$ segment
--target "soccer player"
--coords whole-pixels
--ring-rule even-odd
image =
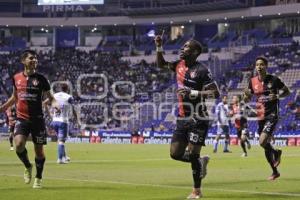
[[[205,99],[209,96],[219,97],[219,92],[218,88],[212,77],[212,75],[207,68],[196,60],[203,50],[200,43],[195,40],[190,40],[185,43],[181,49],[180,54],[180,60],[171,63],[164,60],[162,45],[162,36],[156,36],[155,40],[157,55],[157,63],[160,68],[166,68],[176,72],[176,77],[178,89],[177,91],[179,112],[176,124],[176,128],[173,135],[170,148],[170,154],[171,158],[180,161],[191,163],[194,186],[192,192],[188,197],[188,199],[197,199],[202,196],[201,189],[201,182],[206,174],[206,168],[209,158],[210,157],[206,156],[200,159],[200,155],[201,147],[205,145],[205,139],[207,135],[208,127],[208,116],[207,109],[205,105]]]
[[[247,119],[245,115],[245,107],[243,103],[241,103],[241,98],[242,97],[234,95],[232,99],[232,105],[230,106],[231,108],[230,115],[233,117],[236,130],[237,130],[237,135],[240,140],[240,144],[242,148],[243,152],[242,157],[246,157],[248,156],[246,148],[246,143],[249,150],[251,147],[248,137],[249,137],[248,125],[247,124]]]
[[[9,137],[10,147],[10,151],[14,151],[13,142],[13,137],[14,131],[16,120],[16,109],[14,105],[10,107],[6,110],[7,121],[6,119],[8,126]]]
[[[259,142],[261,146],[265,151],[265,156],[268,162],[272,169],[273,173],[268,179],[273,180],[281,176],[277,169],[278,165],[280,164],[282,151],[278,149],[274,149],[270,142],[272,137],[273,132],[278,121],[279,109],[279,99],[288,96],[290,93],[290,91],[282,81],[277,77],[267,73],[268,60],[264,57],[257,57],[255,61],[255,68],[258,75],[250,79],[248,88],[245,89],[244,94],[244,101],[249,102],[253,93],[257,97],[256,104],[257,113],[258,121],[258,126]]]
[[[225,94],[222,98],[222,101],[218,104],[216,108],[217,122],[217,133],[216,137],[214,141],[214,147],[213,152],[216,153],[217,151],[218,143],[221,136],[223,133],[225,136],[225,142],[223,151],[224,153],[228,153],[230,152],[228,148],[230,140],[230,136],[229,119],[229,110],[227,97]]]
[[[42,188],[42,175],[45,161],[45,157],[43,145],[47,142],[45,125],[42,108],[42,97],[49,98],[49,103],[55,104],[55,100],[53,96],[50,92],[50,85],[46,78],[42,75],[36,72],[38,61],[36,52],[31,50],[24,50],[21,55],[21,62],[24,66],[24,71],[17,73],[13,76],[13,93],[9,99],[5,103],[0,106],[0,111],[2,112],[6,110],[15,103],[16,105],[17,119],[15,124],[14,139],[17,155],[24,165],[25,167],[24,176],[24,180],[27,185],[31,182],[33,166],[29,160],[25,144],[30,133],[34,144],[35,156],[36,175],[34,181],[33,188]]]
[[[66,139],[68,135],[69,120],[71,116],[70,115],[72,110],[72,112],[77,123],[78,121],[77,113],[73,105],[73,101],[74,101],[72,96],[68,94],[68,88],[67,84],[62,84],[61,87],[61,91],[54,94],[54,99],[55,97],[56,101],[60,108],[60,110],[54,109],[52,110],[54,111],[52,115],[53,119],[51,126],[56,132],[58,141],[58,158],[57,163],[60,164],[66,164],[70,162],[70,158],[66,155],[65,144]]]

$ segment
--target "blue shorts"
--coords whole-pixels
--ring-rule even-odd
[[[227,125],[218,125],[217,132],[217,134],[221,135],[224,134],[229,134],[229,126]]]
[[[58,141],[61,141],[65,142],[68,135],[68,123],[62,122],[53,121],[51,124],[51,126],[55,131],[56,132]]]

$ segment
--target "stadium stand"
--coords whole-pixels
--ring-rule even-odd
[[[184,1],[180,0],[172,1],[143,1],[131,0],[125,1],[109,0],[103,5],[94,5],[93,11],[91,6],[47,6],[37,7],[33,1],[24,1],[22,5],[16,1],[0,1],[0,5],[6,5],[8,9],[0,10],[0,16],[9,19],[20,16],[24,19],[39,19],[44,18],[50,22],[54,19],[84,18],[111,17],[115,16],[120,17],[124,16],[129,18],[120,18],[125,24],[120,25],[112,21],[109,26],[94,24],[75,24],[71,25],[53,24],[23,25],[21,32],[18,25],[2,24],[0,28],[0,69],[2,77],[1,81],[9,91],[12,91],[11,75],[20,69],[19,54],[22,49],[31,48],[39,51],[39,69],[51,82],[62,81],[69,81],[74,88],[73,95],[80,111],[82,122],[89,125],[80,128],[91,130],[129,131],[136,130],[140,132],[155,131],[171,131],[175,128],[174,123],[176,112],[169,104],[176,104],[174,76],[171,72],[158,69],[154,63],[155,51],[153,35],[163,33],[164,47],[166,56],[176,57],[179,49],[186,40],[194,38],[202,42],[204,47],[204,52],[200,60],[209,67],[219,84],[221,91],[229,95],[240,94],[247,85],[250,78],[253,74],[253,61],[257,56],[264,55],[269,59],[269,73],[276,74],[291,88],[293,93],[279,104],[282,114],[275,136],[282,137],[299,135],[300,124],[299,117],[300,64],[300,50],[299,43],[300,25],[297,12],[289,9],[288,1],[284,2],[287,9],[285,17],[275,11],[262,20],[263,26],[258,21],[264,16],[247,16],[249,21],[245,21],[243,13],[237,13],[240,16],[224,17],[226,13],[234,13],[238,10],[260,9],[261,6],[277,8],[277,2],[270,1],[216,0],[212,1],[200,0]],[[202,12],[219,10],[220,14],[213,20],[213,16],[204,18],[200,13],[199,22],[192,16]],[[123,109],[126,109],[125,103],[135,105],[131,111],[120,111],[115,113],[114,106],[118,103],[123,103]],[[184,19],[184,23],[172,20],[173,14],[180,12],[188,15]],[[135,91],[133,97],[128,99],[121,99],[115,96],[125,96],[131,94],[132,88],[126,81],[130,81],[134,86]],[[0,113],[0,132],[5,132],[5,116]],[[254,120],[249,122],[250,131],[255,134],[257,126]],[[157,115],[157,108],[165,102],[167,110]],[[212,126],[209,132],[211,137],[216,133],[216,127]],[[107,96],[99,100],[95,96],[105,93],[107,88]],[[165,17],[159,15],[167,13],[171,16],[166,24]],[[96,76],[91,75],[103,74],[107,77],[107,81]],[[6,98],[4,91],[0,90],[1,102]],[[213,106],[216,102],[212,100],[210,108],[213,116]],[[117,80],[126,82],[116,86]],[[147,17],[143,18],[146,14],[152,16],[149,21]],[[133,109],[137,114],[131,118]],[[241,20],[244,25],[240,27]],[[140,23],[136,22],[139,17]]]

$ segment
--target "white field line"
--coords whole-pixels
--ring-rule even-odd
[[[156,159],[129,159],[117,160],[119,159],[111,160],[71,160],[71,163],[100,163],[105,162],[109,163],[120,162],[145,162],[162,161],[168,161],[172,159],[164,158],[158,158]],[[10,161],[4,162],[6,161],[1,162],[0,160],[0,165],[3,164],[3,165],[6,164],[6,165],[11,164],[22,164],[21,161]],[[50,161],[46,161],[46,163],[56,163],[56,161],[52,161],[54,160]]]
[[[78,179],[50,177],[46,177],[45,179],[54,180],[66,181],[70,181],[74,182],[75,181],[80,182],[99,183],[115,184],[120,185],[142,186],[147,187],[156,187],[163,188],[178,189],[182,189],[187,190],[185,189],[189,189],[192,187],[184,186],[178,186],[166,185],[154,184],[138,183],[134,183],[119,181],[106,181],[102,180],[84,179]],[[209,188],[205,187],[204,190],[209,190],[222,192],[235,193],[257,194],[258,194],[274,196],[283,196],[296,197],[300,197],[300,193],[287,193],[271,192],[255,191],[237,190],[231,189],[213,188]],[[14,175],[10,174],[6,175],[4,174],[0,174],[0,176],[15,177],[22,177],[19,175]]]

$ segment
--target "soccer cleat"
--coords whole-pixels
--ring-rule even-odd
[[[25,184],[29,184],[31,182],[32,174],[32,166],[28,168],[25,168],[24,173],[24,180]]]
[[[42,179],[36,178],[35,178],[33,186],[34,189],[41,189],[42,187]]]
[[[277,151],[278,152],[274,154],[274,164],[273,162],[274,167],[278,167],[281,162],[281,160],[282,150],[278,149]]]
[[[209,162],[210,158],[208,155],[206,155],[202,157],[199,159],[201,166],[202,164],[201,173],[201,178],[204,179],[206,177],[207,173],[207,166]]]
[[[58,159],[57,162],[57,164],[68,164],[69,162],[64,159]]]
[[[14,151],[14,147],[10,147],[10,151]]]
[[[273,173],[269,178],[268,176],[268,180],[272,181],[280,177],[280,173],[274,173],[276,174]]]
[[[231,151],[227,150],[223,150],[223,153],[233,153]]]
[[[243,157],[247,157],[248,156],[247,153],[244,153],[240,156]]]
[[[214,148],[213,153],[217,153],[217,149],[215,149]]]
[[[202,194],[200,190],[195,191],[197,190],[193,190],[193,192],[186,198],[189,199],[198,199],[202,197]]]
[[[70,157],[66,156],[62,158],[64,159],[64,160],[68,162],[70,162]]]

